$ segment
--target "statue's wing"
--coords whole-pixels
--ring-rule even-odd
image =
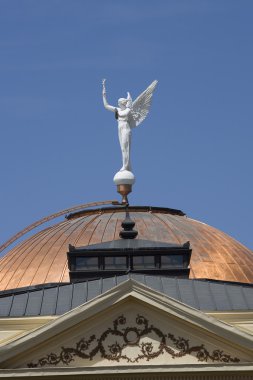
[[[132,113],[133,107],[133,103],[132,98],[129,92],[127,92],[127,107],[130,108],[131,111],[128,116],[128,123],[129,123],[131,128],[132,128],[136,127],[136,123]]]
[[[132,127],[137,126],[145,119],[149,111],[149,110],[151,103],[152,96],[158,82],[157,80],[154,80],[148,87],[145,91],[140,94],[132,104],[132,112],[131,112],[134,123],[132,121],[131,124]]]

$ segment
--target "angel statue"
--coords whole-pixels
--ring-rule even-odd
[[[115,107],[108,104],[106,97],[105,78],[102,82],[103,89],[102,93],[103,95],[103,102],[106,109],[115,113],[115,117],[118,122],[118,131],[120,146],[121,148],[123,165],[120,171],[131,171],[130,155],[131,141],[131,129],[141,124],[148,114],[151,103],[153,92],[157,84],[157,80],[153,81],[147,88],[147,89],[138,96],[135,101],[133,101],[129,92],[127,92],[127,98],[118,98],[118,107]]]

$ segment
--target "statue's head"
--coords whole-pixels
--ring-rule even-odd
[[[121,109],[125,109],[127,105],[128,99],[124,98],[119,98],[118,100],[118,104]]]

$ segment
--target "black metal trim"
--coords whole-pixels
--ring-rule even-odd
[[[66,215],[65,218],[69,220],[72,219],[78,218],[82,216],[98,213],[120,212],[125,212],[126,210],[125,204],[124,206],[105,207],[101,208],[86,209]],[[184,212],[178,209],[167,208],[163,207],[149,206],[128,206],[128,211],[131,212],[149,212],[162,213],[176,215],[183,216],[187,215]]]

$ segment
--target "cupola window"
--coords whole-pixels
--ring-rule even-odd
[[[83,271],[84,270],[98,270],[99,268],[98,261],[98,257],[93,257],[77,256],[75,259],[75,266],[74,264],[75,270],[79,270]]]
[[[189,266],[191,251],[189,243],[181,245],[173,245],[151,241],[122,239],[90,246],[77,248],[72,246],[69,247],[68,260],[70,279],[72,282],[79,281],[86,279],[106,277],[131,273],[139,273],[156,275],[175,276],[189,278]]]
[[[112,269],[124,269],[126,270],[128,266],[127,263],[127,257],[125,256],[116,256],[106,257],[105,255],[104,260],[104,265],[103,269],[105,270]]]
[[[155,256],[147,256],[141,255],[143,256],[133,256],[132,260],[133,264],[133,268],[134,270],[139,269],[155,269],[156,267],[155,260]]]

